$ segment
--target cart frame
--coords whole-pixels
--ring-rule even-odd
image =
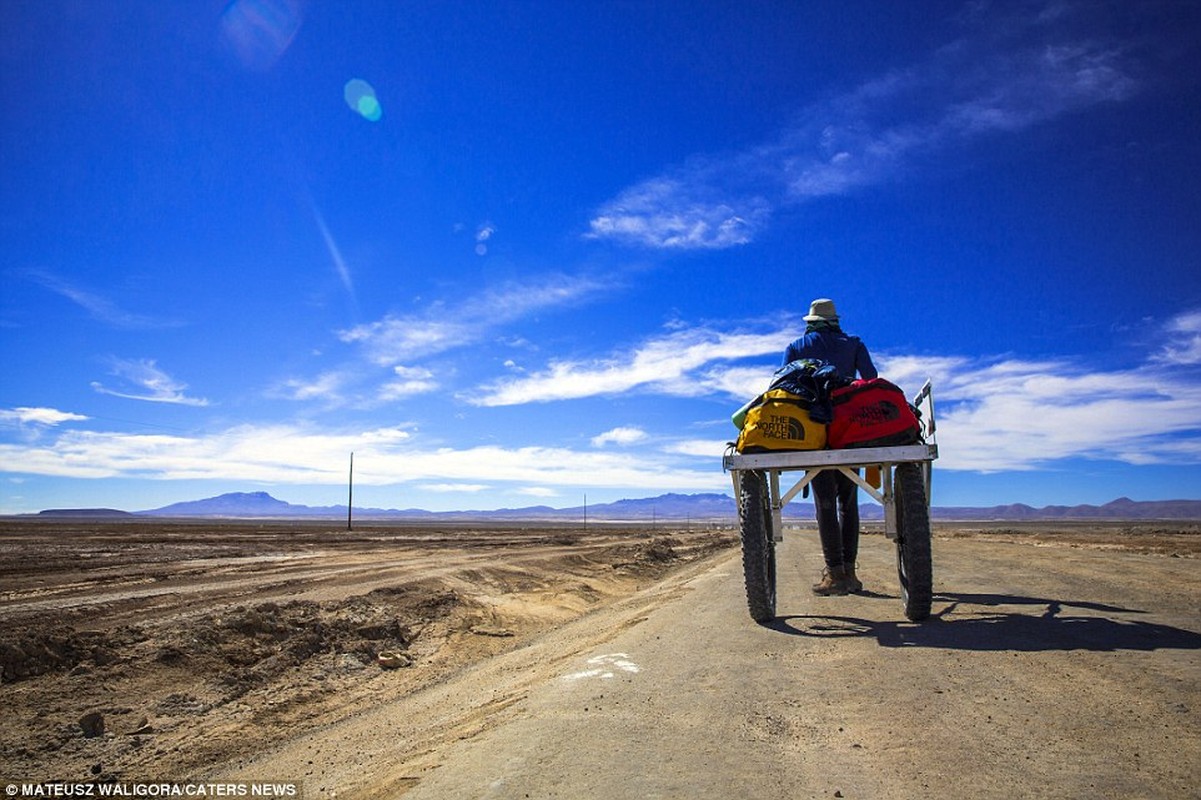
[[[742,518],[744,549],[755,532],[747,530],[746,515],[741,512],[746,502],[744,472],[762,473],[766,481],[766,499],[770,520],[762,520],[770,530],[770,559],[771,605],[774,613],[774,545],[783,541],[783,507],[808,487],[817,474],[827,470],[837,470],[852,480],[872,499],[884,507],[885,536],[898,545],[898,564],[907,615],[913,620],[929,614],[928,601],[911,608],[907,580],[904,548],[907,538],[911,541],[925,537],[925,581],[929,581],[929,512],[932,478],[932,463],[938,456],[932,387],[929,379],[911,402],[921,413],[923,443],[906,446],[750,454],[727,454],[723,459],[723,468],[731,473],[736,501]],[[921,513],[907,524],[898,514],[897,466],[914,463],[921,477]],[[875,486],[859,473],[860,468],[879,468],[880,486]],[[783,490],[782,481],[786,472],[805,471],[789,488]],[[757,610],[752,599],[752,615],[757,618],[766,614],[765,606],[761,601]],[[917,496],[915,488],[906,486],[904,490],[910,497],[911,506]],[[904,481],[912,481],[912,469],[905,468]],[[748,601],[752,592],[751,577],[748,571]],[[924,594],[928,597],[930,590],[926,587]]]

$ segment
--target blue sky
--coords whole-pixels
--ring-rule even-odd
[[[355,452],[356,505],[443,510],[577,504],[677,492],[730,491],[720,465],[733,411],[765,386],[813,297],[835,298],[847,329],[865,339],[883,373],[911,394],[932,377],[939,424],[936,505],[1079,503],[1201,497],[1201,6],[1191,2],[434,3],[237,0],[230,2],[8,0],[0,4],[0,354],[0,513],[79,505],[144,509],[229,491],[264,490],[297,504],[343,502],[349,453]]]

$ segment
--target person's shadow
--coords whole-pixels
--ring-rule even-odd
[[[1095,651],[1178,649],[1201,649],[1201,633],[1152,622],[1121,619],[1111,615],[1142,614],[1146,612],[1090,602],[989,594],[935,593],[935,604],[948,603],[922,622],[872,620],[847,616],[799,615],[782,616],[763,624],[766,628],[790,635],[820,638],[874,636],[883,647],[921,647],[989,651],[1015,650],[1020,651],[1086,650]],[[947,618],[962,605],[991,607],[1012,606],[1038,606],[1044,609],[1041,614],[997,610],[960,618]],[[1071,613],[1075,610],[1098,612],[1102,615]]]

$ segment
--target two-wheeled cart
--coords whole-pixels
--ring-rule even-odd
[[[926,407],[922,415],[924,443],[904,446],[750,454],[729,454],[723,458],[723,467],[731,472],[740,518],[743,562],[748,606],[752,618],[761,624],[776,617],[776,545],[783,540],[782,508],[808,486],[815,476],[825,470],[840,470],[884,508],[885,535],[895,542],[898,573],[906,618],[916,621],[929,617],[932,599],[932,568],[929,502],[933,459],[938,458],[931,387],[928,380],[913,401],[914,407]],[[804,471],[791,487],[782,492],[781,481],[786,473]],[[879,484],[873,486],[858,470],[878,468]]]

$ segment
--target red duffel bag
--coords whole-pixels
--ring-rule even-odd
[[[828,429],[828,446],[832,448],[852,448],[898,446],[917,443],[920,439],[920,423],[901,389],[883,378],[855,381],[849,386],[834,390],[831,394],[833,416]]]

